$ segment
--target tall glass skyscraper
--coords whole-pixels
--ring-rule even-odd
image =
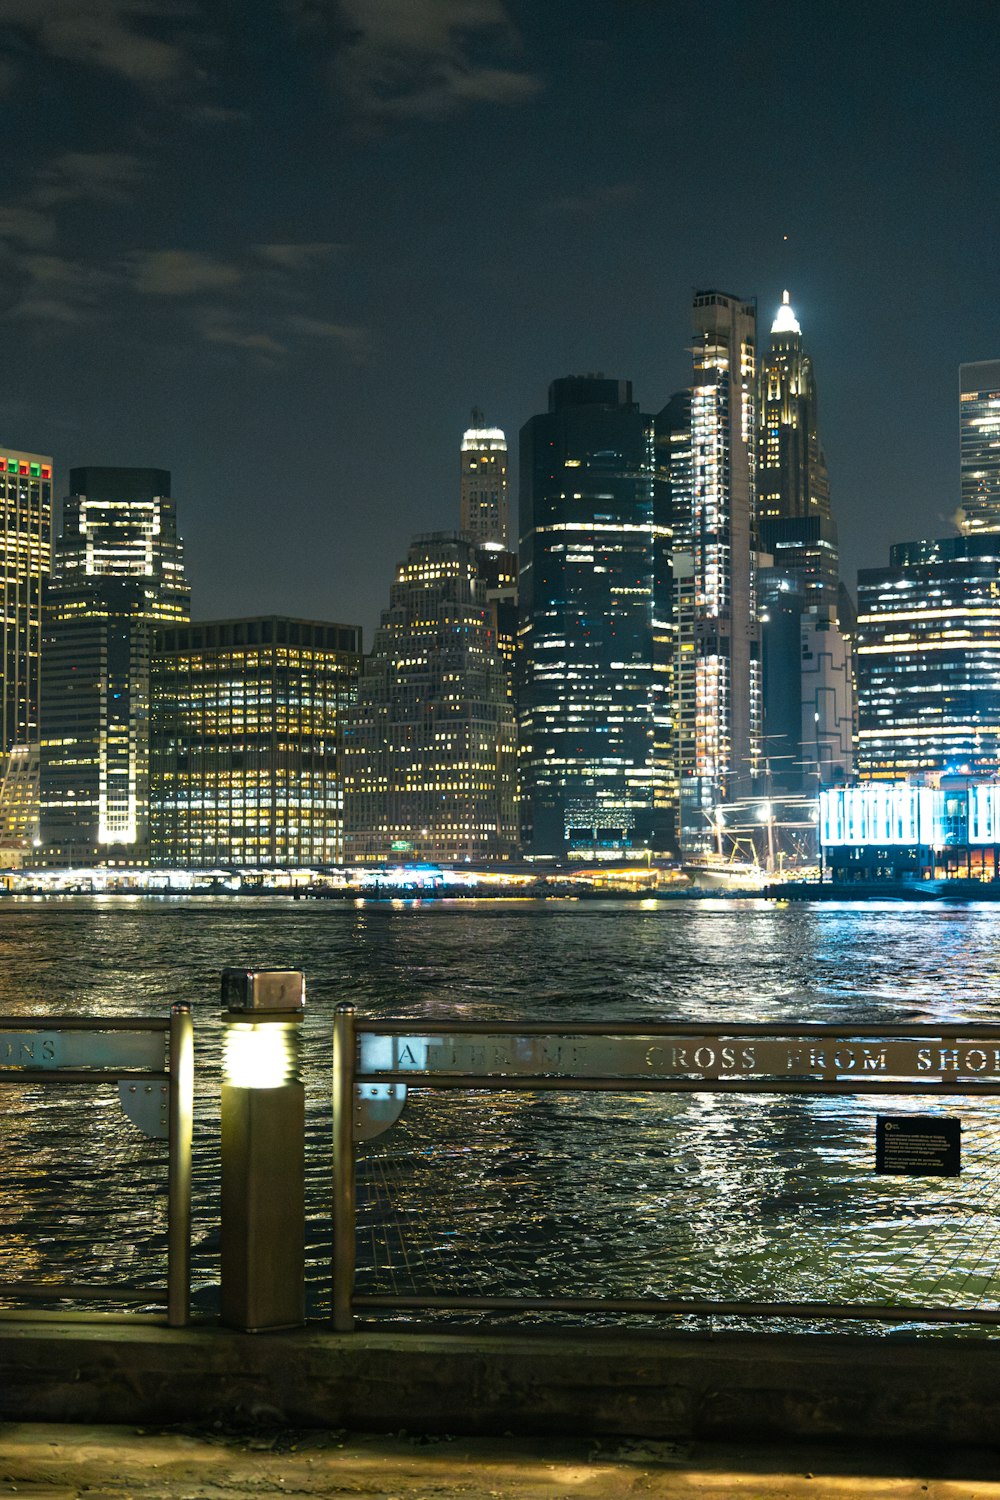
[[[190,593],[185,576],[169,471],[154,469],[86,467],[71,470],[46,613],[41,724],[41,855],[48,863],[90,863],[96,860],[144,864],[148,857],[150,669],[151,628],[154,624],[187,621],[190,613]]]
[[[817,393],[812,361],[803,348],[801,329],[786,292],[771,327],[768,346],[761,359],[758,446],[758,507],[761,550],[773,556],[776,567],[794,569],[804,580],[807,602],[836,607],[839,581],[837,534],[831,515],[830,489],[824,453],[819,439]]]
[[[965,534],[1000,530],[1000,360],[961,364],[959,401],[960,437],[961,508],[957,518],[960,530]]]
[[[634,859],[673,847],[673,779],[669,760],[671,607],[671,535],[665,499],[656,482],[652,419],[639,412],[629,382],[588,375],[557,380],[550,387],[548,413],[532,417],[522,429],[520,447],[520,761],[526,852],[534,857],[579,860]]]
[[[913,774],[953,771],[994,779],[1000,774],[1000,529],[994,532],[901,544],[891,547],[889,568],[861,570],[859,579],[856,669],[858,692],[857,770],[867,779],[900,779]]]
[[[698,290],[694,298],[693,380],[690,395],[690,450],[684,457],[691,487],[686,499],[677,483],[674,506],[678,529],[675,563],[679,594],[686,592],[686,606],[678,610],[677,686],[681,840],[686,852],[710,850],[718,806],[753,792],[760,764],[762,725],[760,628],[757,595],[756,421],[756,305],[726,293]]]
[[[785,290],[761,360],[758,429],[758,503],[761,552],[773,561],[760,572],[764,723],[762,754],[765,791],[813,796],[821,785],[850,774],[853,706],[850,646],[837,619],[840,589],[837,535],[831,512],[829,478],[819,434],[817,392],[812,360],[804,350],[800,325]]]

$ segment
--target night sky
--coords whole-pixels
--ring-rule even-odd
[[[796,0],[118,0],[0,0],[0,84],[3,108],[0,436],[8,446],[54,454],[60,489],[72,464],[136,464],[170,468],[198,617],[276,611],[365,625],[367,643],[411,534],[458,525],[458,444],[474,403],[515,440],[555,376],[599,370],[631,380],[642,408],[654,412],[689,379],[690,299],[694,286],[757,297],[764,334],[786,285],[814,362],[845,576],[886,561],[891,541],[946,533],[958,500],[957,365],[999,356],[1000,9],[994,0]]]

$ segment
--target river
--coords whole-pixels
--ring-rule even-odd
[[[193,1271],[195,1309],[211,1313],[218,1305],[219,972],[225,966],[301,968],[308,976],[302,1071],[307,1091],[309,1311],[320,1316],[329,1304],[329,1059],[332,1007],[347,999],[364,1015],[600,1021],[817,1021],[881,1023],[956,1020],[1000,1023],[1000,933],[995,906],[890,903],[777,905],[756,900],[359,903],[262,898],[4,898],[0,903],[0,1013],[7,1015],[166,1015],[173,1000],[191,1001],[195,1017],[197,1084]],[[1000,1305],[994,1271],[1000,1220],[1000,1105],[991,1100],[951,1100],[947,1112],[962,1117],[963,1168],[960,1178],[895,1178],[873,1173],[875,1113],[927,1111],[921,1100],[777,1096],[425,1093],[413,1093],[398,1126],[362,1152],[359,1174],[359,1291],[738,1298]],[[165,1282],[165,1151],[124,1122],[115,1091],[18,1085],[0,1093],[0,1277],[149,1287]]]

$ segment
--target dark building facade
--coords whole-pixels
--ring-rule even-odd
[[[559,379],[550,386],[548,413],[531,418],[522,430],[520,443],[519,664],[520,763],[525,846],[528,855],[558,860],[633,859],[673,848],[675,811],[672,799],[670,657],[672,618],[671,535],[666,497],[656,480],[652,422],[633,401],[630,382],[588,376]]]
[[[966,533],[1000,530],[1000,361],[985,361],[960,365],[959,394],[960,463],[961,507],[957,520],[961,530]]]
[[[343,786],[342,739],[345,720],[355,701],[362,660],[360,627],[271,616],[173,626],[156,631],[152,671],[151,799],[151,863],[191,869],[309,867],[340,864],[343,858]]]
[[[150,660],[152,626],[187,619],[191,608],[169,472],[157,469],[84,467],[71,470],[46,610],[41,717],[40,793],[41,807],[41,859],[51,864],[144,863],[148,860]]]
[[[898,780],[919,773],[958,773],[979,778],[1000,776],[1000,531],[895,545],[890,551],[890,567],[859,572],[857,635],[855,657],[858,699],[857,772],[866,779]]]

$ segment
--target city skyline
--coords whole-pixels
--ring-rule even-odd
[[[550,380],[595,369],[631,381],[642,410],[658,410],[685,381],[690,289],[715,284],[755,297],[765,327],[788,286],[822,379],[824,437],[847,577],[884,562],[894,541],[944,534],[958,505],[957,367],[997,356],[996,339],[982,312],[998,294],[992,173],[998,127],[991,105],[998,39],[987,7],[908,6],[905,29],[893,7],[618,3],[550,4],[417,0],[401,10],[364,0],[327,0],[309,11],[261,0],[231,18],[197,2],[180,13],[108,0],[74,32],[68,0],[0,2],[0,76],[11,139],[0,233],[8,296],[0,312],[18,338],[18,371],[0,392],[0,430],[13,448],[54,454],[60,491],[70,464],[165,465],[184,499],[195,614],[204,618],[271,609],[362,622],[368,644],[392,566],[415,532],[453,526],[453,448],[474,404],[510,435],[541,405]],[[702,61],[710,55],[724,108],[705,109]]]

